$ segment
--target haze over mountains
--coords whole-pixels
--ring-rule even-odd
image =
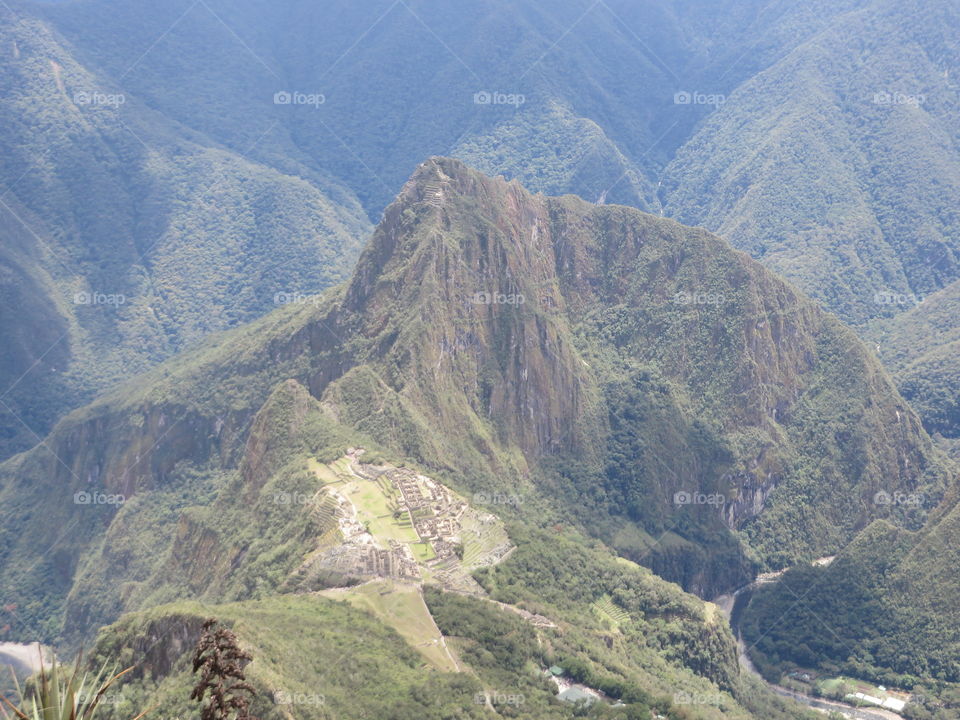
[[[894,318],[875,324],[870,333],[877,344],[880,356],[893,373],[902,392],[920,414],[930,432],[944,438],[948,447],[956,454],[960,437],[960,349],[960,328],[956,319],[960,316],[960,282],[955,282],[942,290],[924,298],[911,309]]]
[[[227,620],[254,649],[259,717],[573,717],[542,672],[561,663],[567,681],[606,692],[597,717],[803,718],[739,665],[737,639],[710,598],[746,588],[733,612],[759,670],[773,683],[799,668],[915,690],[907,718],[947,720],[960,714],[956,565],[960,423],[960,43],[960,6],[949,0],[642,0],[412,2],[145,0],[8,0],[0,4],[0,551],[0,638],[91,645],[99,659],[142,662],[109,718],[155,703],[169,717],[191,714],[188,647],[211,612]],[[288,708],[277,699],[323,686],[327,700]],[[752,593],[756,573],[791,568],[781,581]],[[405,493],[429,495],[431,517]]]
[[[112,91],[107,81],[79,63],[59,38],[40,21],[20,15],[17,21],[3,23],[4,126],[2,156],[5,192],[0,209],[6,239],[3,245],[4,347],[0,361],[6,390],[3,429],[4,455],[34,445],[59,414],[114,383],[147,368],[205,334],[254,318],[275,307],[276,294],[312,293],[344,278],[370,225],[350,191],[316,175],[308,180],[255,163],[151,110],[133,96]]]
[[[291,307],[184,354],[66,418],[44,445],[3,463],[3,591],[29,632],[80,641],[91,628],[159,602],[195,597],[211,602],[262,598],[298,587],[303,558],[326,547],[329,528],[304,526],[312,507],[270,507],[278,492],[324,497],[308,467],[311,456],[329,463],[351,446],[374,447],[389,464],[409,459],[479,497],[523,497],[499,510],[521,535],[563,520],[703,597],[730,590],[751,579],[755,564],[775,566],[839,550],[873,519],[881,516],[909,530],[923,527],[927,508],[888,508],[873,501],[877,492],[924,493],[934,506],[951,483],[950,470],[888,378],[851,331],[751,260],[707,233],[625,208],[531,195],[516,183],[486,178],[456,160],[432,159],[420,167],[385,214],[349,282],[310,304]],[[125,498],[121,503],[68,502],[79,497]],[[548,617],[559,607],[549,602],[525,607]],[[320,588],[344,583],[327,573],[317,580]],[[71,544],[60,544],[64,528],[70,528]],[[584,601],[602,601],[602,586]]]
[[[454,9],[442,3],[285,3],[282,13],[255,3],[77,1],[66,3],[15,3],[2,9],[9,121],[5,135],[3,223],[10,228],[5,295],[31,309],[3,321],[11,337],[23,337],[4,354],[3,371],[10,384],[32,368],[5,401],[24,423],[5,416],[7,453],[33,444],[63,411],[207,333],[265,313],[278,293],[313,293],[344,277],[370,226],[414,166],[432,153],[458,156],[485,172],[515,177],[535,191],[576,193],[589,200],[630,204],[720,232],[848,320],[860,322],[906,309],[892,298],[925,296],[957,278],[956,56],[947,30],[957,24],[952,3],[592,3],[481,2]],[[93,300],[122,296],[124,304],[104,313],[73,303],[84,292]],[[41,333],[24,332],[21,320],[44,327]],[[895,45],[886,41],[901,25],[908,26]],[[197,274],[199,261],[224,270]],[[230,243],[204,251],[214,237]]]

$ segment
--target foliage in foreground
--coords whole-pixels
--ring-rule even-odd
[[[65,671],[54,657],[48,670],[41,661],[41,668],[37,678],[33,678],[23,687],[15,680],[19,701],[15,703],[0,695],[0,706],[5,718],[15,718],[19,720],[91,720],[102,716],[103,700],[110,687],[132,669],[130,668],[110,676],[105,663],[93,676],[84,670],[85,666],[81,655],[77,660],[72,671]],[[145,711],[136,716],[135,720],[147,715]]]
[[[201,714],[202,720],[227,720],[235,713],[236,720],[256,720],[249,712],[250,696],[256,696],[256,689],[245,679],[244,666],[253,659],[251,654],[240,648],[236,636],[228,627],[217,627],[218,621],[211,617],[203,624],[203,631],[194,652],[193,661],[193,674],[200,673],[198,681],[191,694],[191,698],[202,704],[209,692],[209,702],[204,706]]]

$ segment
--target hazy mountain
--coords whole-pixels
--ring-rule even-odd
[[[322,559],[345,543],[327,511],[277,505],[277,492],[316,496],[318,463],[335,463],[351,447],[364,446],[383,464],[407,463],[502,517],[516,551],[508,560],[477,568],[476,579],[491,596],[543,615],[577,613],[649,575],[591,580],[573,600],[560,567],[575,562],[571,583],[611,562],[609,546],[708,597],[749,579],[757,563],[776,565],[837,550],[874,516],[919,528],[925,514],[894,511],[871,501],[877,491],[942,493],[948,476],[930,441],[877,363],[850,331],[756,263],[712,235],[630,209],[530,194],[518,184],[485,177],[454,160],[434,159],[422,164],[384,215],[349,284],[203,343],[61,421],[44,445],[2,464],[2,595],[15,601],[18,631],[73,640],[124,612],[192,596],[206,602],[242,601],[345,583]],[[680,665],[721,685],[737,685],[733,647],[722,640],[700,660],[679,649]],[[547,563],[547,547],[560,542],[579,558],[586,535],[606,542],[587,565],[561,553]],[[629,662],[650,671],[641,653]],[[614,602],[632,613],[633,599]]]
[[[920,414],[928,431],[944,438],[949,446],[956,447],[956,441],[960,436],[960,282],[956,282],[930,296],[904,299],[913,306],[910,310],[871,328],[870,335],[875,338],[880,356],[893,372],[901,391]]]
[[[41,435],[62,409],[182,346],[182,340],[259,315],[277,292],[314,292],[343,275],[366,223],[355,196],[374,219],[413,166],[428,154],[454,154],[489,174],[502,173],[537,191],[633,205],[716,230],[846,318],[857,322],[897,311],[883,293],[928,294],[955,278],[957,165],[950,32],[958,23],[949,3],[827,2],[582,2],[554,5],[486,0],[455,9],[440,3],[285,3],[281,9],[254,3],[73,1],[66,3],[14,2],[12,30],[29,33],[38,70],[26,77],[14,66],[18,119],[34,132],[10,136],[7,203],[23,199],[22,218],[42,237],[75,234],[66,196],[97,198],[84,230],[100,237],[97,263],[119,262],[107,281],[90,270],[53,265],[54,274],[80,274],[69,290],[152,298],[150,309],[106,341],[115,350],[83,372],[72,358],[85,343],[71,330],[69,355],[54,364],[57,347],[17,385],[27,396],[44,392],[39,379],[72,368],[42,413],[11,396],[11,409]],[[224,254],[179,252],[178,260],[160,262],[150,256],[174,251],[164,239],[175,232],[199,245],[218,235],[238,238],[230,255],[243,279],[211,290],[209,264],[225,264]],[[283,267],[299,268],[292,277],[257,274],[277,256],[263,238],[285,238],[292,231],[300,245],[285,244]],[[85,334],[99,340],[123,316],[136,312],[132,301]],[[5,433],[19,450],[35,438],[10,416]],[[75,138],[77,167],[58,170],[59,145]],[[10,385],[51,345],[37,338],[37,348],[11,370]],[[222,173],[256,175],[267,196],[249,183],[219,183]],[[52,187],[43,173],[84,179],[65,189]],[[64,69],[63,90],[56,89],[44,53]],[[100,133],[109,152],[92,153],[85,132]],[[7,61],[30,44],[10,38]],[[140,286],[162,268],[170,271],[148,290]],[[911,28],[897,44],[886,41],[901,24]],[[21,267],[16,284],[27,283],[38,271]],[[146,163],[147,147],[170,161]],[[24,213],[61,197],[28,221]],[[323,252],[299,249],[322,237]],[[82,102],[65,115],[63,98]],[[95,172],[106,185],[89,184]],[[104,215],[119,219],[102,228]],[[83,118],[83,133],[70,129]]]
[[[455,154],[490,174],[503,173],[550,194],[574,192],[590,200],[627,203],[709,227],[793,281],[847,319],[857,322],[895,310],[872,299],[877,291],[929,293],[956,279],[957,221],[953,212],[958,188],[956,50],[951,41],[960,22],[953,4],[864,0],[841,2],[576,2],[547,6],[535,1],[485,0],[454,9],[438,3],[286,3],[282,12],[253,3],[127,3],[119,9],[109,0],[82,0],[39,7],[44,16],[119,83],[169,116],[238,150],[257,142],[252,156],[281,168],[293,159],[314,171],[332,174],[358,193],[370,213],[380,212],[412,165],[428,154]],[[274,105],[276,92],[302,93],[301,104]]]
[[[713,106],[677,101],[677,94],[726,93],[829,25],[831,17],[863,3],[674,2],[576,2],[546,5],[535,1],[484,0],[454,9],[440,2],[367,4],[289,2],[280,11],[255,3],[117,3],[106,0],[84,0],[35,7],[124,87],[129,87],[162,112],[237,149],[257,141],[253,155],[278,164],[290,157],[343,179],[375,213],[389,201],[411,166],[428,154],[455,151],[492,173],[504,172],[537,190],[656,207],[655,186],[659,171]],[[303,93],[302,105],[275,105],[276,92]]]
[[[4,404],[0,426],[0,457],[33,446],[59,415],[103,389],[146,368],[210,332],[257,317],[294,293],[314,293],[345,277],[369,226],[357,199],[340,184],[290,175],[254,162],[162,116],[93,68],[77,62],[73,49],[43,22],[5,9],[0,33],[3,133],[0,142],[0,221],[5,235],[0,258],[4,345],[0,362]]]
[[[758,667],[771,679],[800,666],[918,690],[910,718],[950,718],[956,707],[956,469],[942,451],[957,453],[960,259],[959,9],[951,0],[640,0],[523,0],[330,2],[10,0],[0,4],[0,591],[0,634],[80,646],[104,623],[97,656],[146,658],[111,715],[158,703],[167,717],[189,714],[187,653],[208,610],[240,629],[263,662],[253,668],[261,717],[355,717],[572,717],[541,672],[551,664],[627,703],[627,717],[797,717],[797,712],[739,673],[735,641],[707,599],[750,582],[758,571],[798,566],[753,596],[742,623]],[[324,700],[286,709],[276,692],[309,694],[324,684]],[[431,542],[410,539],[424,522],[437,534]],[[414,487],[432,499],[421,506],[403,494]],[[808,566],[813,557],[838,554],[831,566]]]
[[[857,323],[905,309],[889,296],[924,297],[958,278],[960,243],[960,143],[956,77],[960,55],[953,40],[960,25],[958,7],[951,2],[895,2],[879,0],[857,5],[757,75],[742,83],[679,151],[664,172],[663,193],[667,213],[687,223],[705,225],[794,282],[844,318]]]

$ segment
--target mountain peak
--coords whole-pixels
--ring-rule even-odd
[[[424,202],[434,207],[442,207],[446,199],[456,195],[464,195],[479,198],[492,195],[496,196],[510,188],[522,195],[530,196],[529,192],[516,180],[508,181],[502,176],[489,176],[471,167],[460,159],[441,156],[431,156],[417,167],[404,185],[394,202],[385,210],[384,215],[388,215],[391,207],[398,205],[405,207],[412,203]]]
[[[482,175],[458,159],[440,156],[432,156],[418,166],[403,187],[395,202],[429,202],[434,205],[441,199],[444,188],[467,191]]]
[[[489,241],[495,236],[504,252],[499,259],[520,258],[514,251],[520,246],[544,240],[539,231],[546,221],[544,204],[515,181],[507,181],[502,177],[489,177],[454,158],[431,157],[417,167],[396,198],[385,210],[371,240],[359,260],[347,294],[347,308],[360,312],[367,305],[379,278],[391,277],[390,290],[399,292],[402,288],[396,282],[398,272],[415,286],[420,286],[422,278],[407,272],[425,270],[431,265],[420,253],[434,254],[452,251],[461,263],[470,258],[477,263],[473,270],[488,268],[497,261],[486,256],[491,247]],[[411,260],[419,256],[421,263],[411,266]],[[486,288],[478,287],[474,292],[485,292]]]
[[[660,367],[664,377],[679,387],[713,388],[708,397],[727,398],[718,404],[702,399],[700,413],[724,418],[719,427],[752,427],[769,438],[769,444],[734,473],[749,479],[726,511],[731,526],[763,511],[770,490],[787,476],[791,453],[779,444],[792,430],[792,407],[823,376],[821,354],[843,346],[864,374],[864,394],[888,397],[872,422],[905,426],[910,441],[880,452],[890,467],[900,468],[897,486],[917,484],[916,467],[925,465],[925,441],[915,434],[919,424],[852,334],[836,325],[810,301],[716,236],[623,206],[597,206],[573,197],[533,196],[518,183],[485,176],[453,158],[431,158],[419,166],[384,216],[359,263],[343,304],[350,330],[377,342],[379,357],[403,375],[403,393],[426,393],[416,403],[422,408],[431,405],[437,427],[468,422],[450,415],[449,398],[462,396],[478,417],[497,419],[498,441],[516,445],[530,458],[571,451],[592,458],[601,453],[596,431],[605,421],[592,415],[597,409],[598,358],[583,355],[584,336],[606,338],[617,348],[612,377],[645,363]],[[836,539],[863,518],[842,523],[838,517]],[[863,486],[877,481],[864,475]]]

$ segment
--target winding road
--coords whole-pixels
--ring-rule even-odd
[[[719,596],[712,601],[726,617],[737,639],[739,660],[740,666],[758,679],[775,694],[792,699],[821,712],[836,711],[848,718],[859,720],[905,720],[902,716],[891,711],[879,708],[863,709],[842,702],[812,697],[766,681],[755,667],[750,659],[739,628],[739,615],[743,608],[739,603],[749,599],[749,593],[758,587],[778,580],[782,573],[773,573],[759,576],[757,580],[740,588],[733,593]]]

